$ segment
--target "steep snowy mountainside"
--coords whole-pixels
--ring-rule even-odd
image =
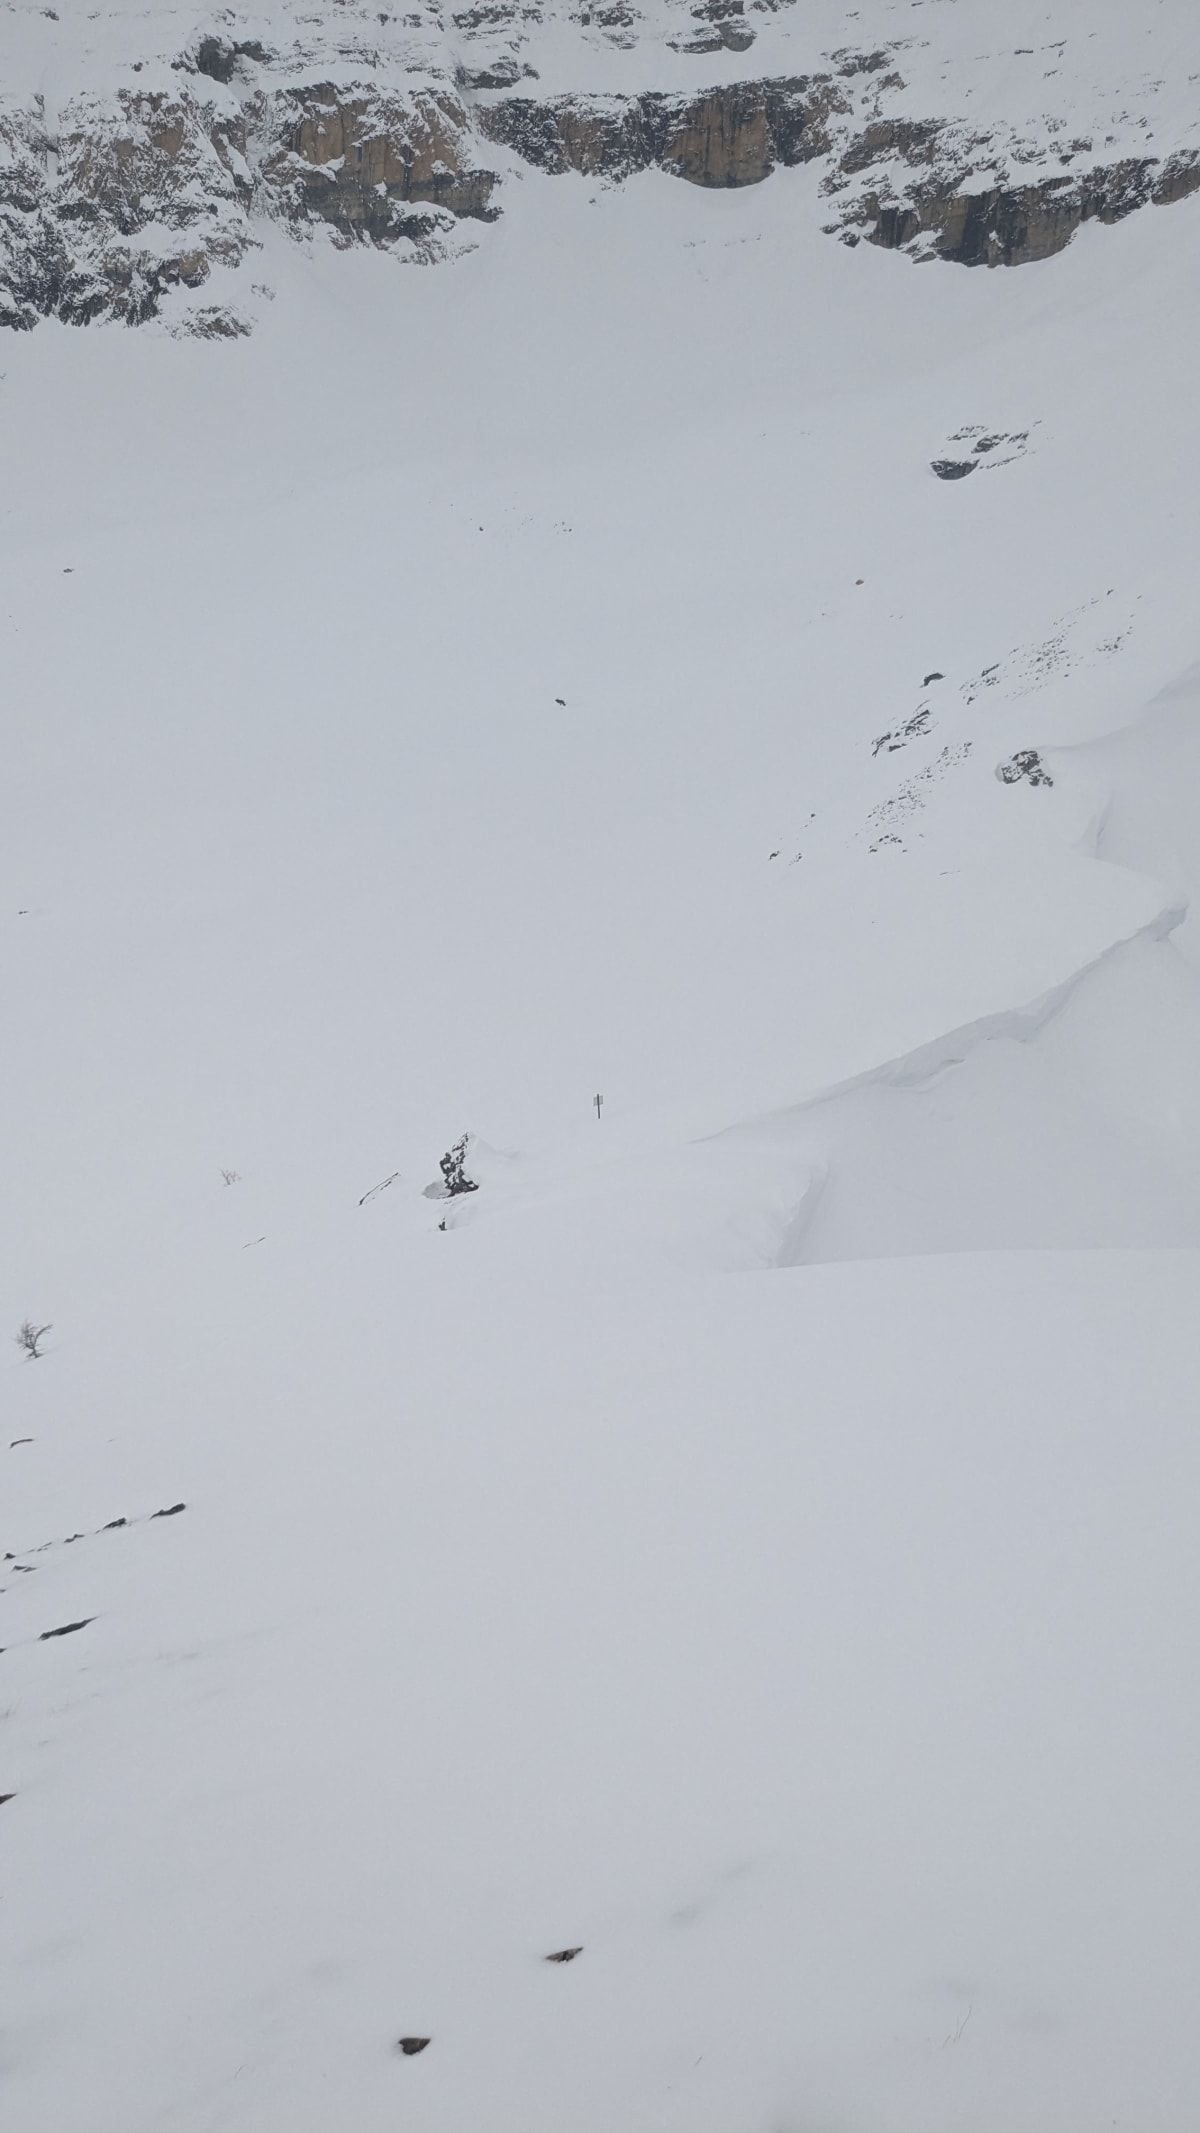
[[[3,211],[99,294],[89,331],[58,298],[0,348],[0,944],[5,1012],[0,1248],[0,2123],[51,2133],[1195,2133],[1197,2038],[1197,1288],[1200,1275],[1200,645],[1196,623],[1200,195],[1095,228],[1013,274],[915,270],[857,236],[856,202],[1041,188],[1046,178],[1191,153],[1196,31],[1190,7],[744,8],[754,44],[687,51],[737,14],[383,22],[350,9],[118,12],[0,15],[32,204],[18,155]],[[738,157],[824,126],[829,145],[755,183],[680,183],[663,126],[728,93]],[[395,97],[401,174],[352,184],[321,125]],[[344,195],[431,217],[424,236],[357,242],[303,190],[330,168]],[[840,166],[887,115],[941,127],[932,162]],[[962,128],[1037,151],[989,176]],[[201,288],[154,278],[186,243],[210,248]],[[715,108],[667,138],[729,145]],[[491,222],[444,201],[482,172]],[[461,78],[506,61],[538,69],[491,90]],[[414,151],[416,110],[462,149]],[[623,163],[558,170],[615,139]]]
[[[809,209],[828,233],[971,264],[1022,263],[1059,252],[1084,220],[1116,221],[1149,202],[1170,204],[1200,189],[1200,33],[1192,10],[1160,0],[1142,21],[1115,7],[1083,28],[1075,0],[1010,9],[998,34],[995,10],[958,0],[933,0],[926,9],[884,0],[856,10],[755,0],[655,0],[651,7],[532,7],[509,0],[447,12],[428,0],[403,13],[326,0],[196,14],[176,7],[58,10],[10,1],[0,13],[0,323],[27,328],[49,314],[79,325],[109,315],[136,324],[163,313],[181,331],[220,336],[248,331],[256,311],[253,266],[265,223],[384,247],[411,264],[451,259],[509,204],[527,167],[615,182],[652,166],[709,188],[759,183],[779,167],[812,163],[820,170]],[[240,269],[233,307],[220,271]]]

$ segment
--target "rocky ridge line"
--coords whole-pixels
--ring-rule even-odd
[[[76,325],[107,317],[134,325],[155,317],[174,290],[200,292],[216,267],[241,267],[270,221],[303,235],[323,228],[337,244],[369,242],[421,263],[461,250],[463,227],[495,220],[506,173],[522,162],[553,176],[573,172],[614,184],[653,167],[704,188],[759,184],[777,168],[824,160],[821,194],[834,208],[829,234],[966,265],[1018,265],[1060,252],[1084,221],[1114,222],[1146,204],[1166,204],[1200,191],[1200,148],[1088,163],[1094,143],[1048,121],[1055,169],[1032,172],[1052,151],[1009,130],[971,133],[960,122],[887,115],[906,87],[895,66],[903,47],[831,54],[828,71],[728,81],[695,91],[539,96],[524,91],[535,70],[524,58],[524,34],[495,45],[514,9],[476,7],[455,18],[459,39],[490,38],[486,63],[472,69],[439,45],[441,17],[376,18],[419,28],[423,37],[389,66],[363,43],[306,45],[281,58],[260,39],[204,32],[170,63],[170,85],[75,95],[56,115],[42,101],[0,109],[0,324],[26,329],[48,316]],[[217,333],[249,330],[227,305],[175,305],[177,330]],[[727,54],[746,48],[733,0],[705,0],[700,14]],[[603,34],[620,44],[625,32],[615,22]]]

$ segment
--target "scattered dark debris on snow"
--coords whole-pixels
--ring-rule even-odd
[[[985,460],[992,467],[1009,464],[1024,454],[1028,447],[1031,431],[1009,433],[988,431],[979,425],[971,424],[952,434],[949,441],[953,444],[967,444],[976,456],[976,465]],[[997,453],[1002,456],[994,458],[990,456]]]
[[[877,756],[881,751],[896,752],[913,740],[925,736],[931,729],[932,719],[929,707],[923,705],[903,726],[876,737],[872,744],[872,755]]]
[[[230,306],[215,304],[201,306],[187,313],[168,330],[174,338],[229,339],[249,336],[253,330],[251,322]]]
[[[942,481],[957,481],[975,472],[979,462],[973,459],[965,460],[935,459],[930,463],[933,472]]]
[[[1002,782],[1011,786],[1025,779],[1033,786],[1052,787],[1054,780],[1037,750],[1019,750],[1006,762],[997,767],[996,776]]]
[[[582,1945],[557,1951],[546,1956],[545,1960],[550,1963],[559,1965],[569,1963],[578,1957],[583,1951]]]
[[[90,1625],[96,1618],[90,1617],[80,1619],[40,1633],[39,1641],[48,1641],[75,1633]]]
[[[48,1541],[20,1551],[6,1551],[2,1561],[15,1563],[17,1568],[29,1567],[17,1562],[17,1556],[46,1552],[56,1547],[70,1545],[78,1541],[160,1518],[172,1517],[184,1511],[187,1507],[185,1502],[181,1501],[172,1506],[161,1509],[152,1514],[136,1514],[132,1517],[121,1516],[88,1533],[81,1532]]]
[[[398,2049],[404,2056],[413,2056],[423,2052],[431,2041],[429,2037],[405,2036],[398,2039]]]
[[[929,686],[934,682],[944,679],[944,674],[939,671],[934,671],[925,675],[921,686],[925,688]]]
[[[968,739],[960,744],[944,746],[932,762],[927,763],[892,794],[868,812],[867,829],[872,839],[867,849],[873,853],[888,845],[906,846],[898,830],[908,827],[911,820],[927,803],[932,786],[971,754],[974,743]]]

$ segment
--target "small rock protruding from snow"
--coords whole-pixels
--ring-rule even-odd
[[[1027,749],[1018,751],[1007,761],[997,766],[996,775],[1001,782],[1011,786],[1025,779],[1032,785],[1051,787],[1054,781],[1047,767],[1036,750]]]
[[[438,1160],[443,1183],[425,1188],[426,1196],[442,1198],[450,1198],[477,1191],[478,1183],[467,1176],[465,1165],[469,1136],[465,1134]]]

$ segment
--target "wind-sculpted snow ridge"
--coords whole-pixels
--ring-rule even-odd
[[[1200,1110],[1192,1083],[1198,1028],[1190,949],[1175,940],[1187,927],[1196,869],[1194,806],[1196,676],[1193,670],[1153,705],[1147,718],[1103,742],[1058,752],[1041,783],[1099,776],[1084,844],[1100,864],[1135,870],[1156,864],[1174,867],[1180,886],[1162,890],[1140,875],[1151,910],[1060,982],[1027,1003],[998,1009],[821,1093],[792,1112],[745,1129],[755,1144],[774,1136],[790,1167],[806,1162],[821,1186],[801,1201],[776,1263],[784,1266],[832,1259],[997,1248],[1200,1245]]]
[[[1179,791],[1181,817],[1191,825],[1195,767],[1194,688],[1187,677],[1159,708],[1106,743],[1055,751],[1039,782],[1057,793],[1067,866],[1078,869],[1075,919],[1067,919],[1067,876],[1055,876],[1033,845],[1024,852],[1032,906],[1044,903],[1048,939],[1041,967],[1067,970],[1031,997],[1019,990],[1030,965],[1028,943],[1006,973],[993,973],[997,1006],[816,1093],[791,1109],[754,1118],[665,1153],[567,1169],[478,1151],[486,1191],[448,1226],[466,1233],[499,1225],[519,1249],[609,1279],[617,1263],[636,1281],[661,1278],[661,1269],[742,1273],[830,1261],[975,1251],[1200,1246],[1200,1092],[1187,1086],[1200,1045],[1195,986],[1174,937],[1187,925],[1195,864],[1183,861],[1179,884],[1168,888],[1144,870],[1172,847],[1160,821],[1166,792]],[[1143,787],[1141,837],[1114,839],[1111,826],[1129,785]],[[980,902],[1004,902],[1012,849],[1001,872],[980,883]],[[1158,1057],[1159,1089],[1142,1097],[1147,1057]],[[1166,1087],[1161,1062],[1174,1060],[1179,1070]],[[1073,959],[1071,942],[1094,944]]]
[[[1165,899],[1157,912],[1126,937],[1115,942],[1046,993],[1024,1005],[1002,1009],[950,1031],[911,1052],[889,1060],[811,1098],[806,1109],[836,1101],[862,1089],[879,1086],[918,1090],[929,1087],[941,1075],[964,1064],[976,1047],[1000,1038],[1026,1044],[1040,1035],[1050,1022],[1064,1011],[1081,984],[1113,958],[1142,942],[1164,942],[1184,923],[1189,909],[1186,899]]]
[[[994,1249],[1071,1249],[1200,1245],[1200,1148],[1194,1134],[1182,1147],[1112,1111],[1096,1092],[1089,1053],[1097,1016],[1109,1046],[1118,1048],[1120,1016],[1148,1002],[1157,1034],[1170,1034],[1165,975],[1155,956],[1186,916],[1182,906],[1167,906],[1131,939],[1116,944],[1054,991],[1024,1008],[996,1013],[859,1078],[774,1123],[792,1162],[805,1157],[822,1183],[800,1203],[774,1264],[788,1266],[834,1260]]]
[[[477,1211],[551,1224],[557,1251],[602,1269],[617,1247],[630,1266],[645,1270],[655,1260],[683,1269],[744,1273],[836,1261],[980,1251],[1200,1246],[1200,1109],[1186,1095],[1174,1104],[1174,1133],[1113,1098],[1104,1078],[1123,1055],[1196,1056],[1195,999],[1179,997],[1181,960],[1170,942],[1188,915],[1184,897],[1152,896],[1153,913],[1038,998],[993,1012],[836,1085],[787,1112],[748,1121],[652,1163],[625,1165],[594,1182],[574,1178],[556,1192]]]
[[[366,242],[416,264],[455,258],[516,194],[521,167],[612,183],[653,168],[709,188],[758,184],[780,168],[819,163],[819,183],[803,199],[832,235],[964,264],[1021,264],[1060,252],[1084,221],[1116,222],[1147,203],[1170,204],[1200,190],[1200,128],[1193,87],[1200,74],[1200,26],[1187,0],[1169,0],[1146,25],[1097,40],[1082,32],[1072,0],[1058,0],[1028,46],[997,35],[993,10],[977,0],[920,19],[896,0],[873,0],[849,21],[832,2],[795,9],[785,0],[653,0],[649,6],[472,4],[448,14],[424,1],[401,13],[326,0],[321,7],[280,4],[220,9],[202,18],[168,4],[135,12],[98,7],[81,20],[54,9],[10,4],[0,16],[0,322],[23,329],[50,315],[78,325],[108,316],[135,325],[162,314],[177,331],[216,335],[249,331],[255,290],[222,284],[222,269],[246,269],[271,223],[344,246]]]

